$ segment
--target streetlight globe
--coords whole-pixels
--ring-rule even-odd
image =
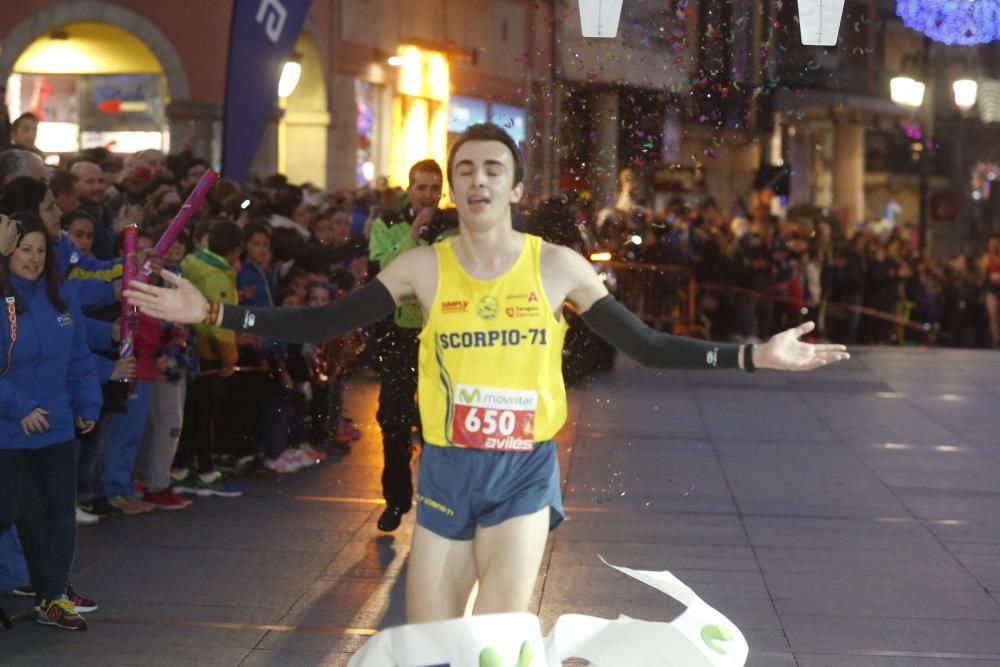
[[[898,76],[891,79],[890,84],[890,91],[892,100],[896,103],[905,106],[916,108],[921,106],[924,94],[925,84],[910,77],[904,76]]]
[[[957,107],[963,111],[968,111],[976,104],[978,85],[977,81],[970,79],[960,79],[953,82],[954,101]]]

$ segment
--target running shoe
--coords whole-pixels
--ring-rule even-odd
[[[90,513],[77,506],[76,509],[76,521],[77,525],[89,526],[98,523],[101,517],[95,514]]]
[[[185,498],[176,492],[172,487],[156,492],[147,492],[144,497],[144,501],[153,505],[158,509],[171,511],[185,509],[193,504],[193,501]]]
[[[52,600],[43,600],[36,614],[36,622],[40,624],[49,625],[62,629],[71,630],[87,630],[86,620],[81,616],[72,601],[65,597]]]
[[[67,597],[73,604],[79,613],[86,613],[95,612],[99,609],[96,601],[86,598],[78,593],[71,582],[67,588]]]
[[[173,468],[170,472],[171,477],[172,481],[176,483],[180,482],[189,481],[192,473],[189,469],[185,468]]]
[[[319,460],[306,454],[302,449],[292,447],[286,450],[281,456],[286,456],[292,461],[299,464],[302,468],[318,464]]]
[[[349,441],[359,440],[363,433],[349,421],[341,421],[338,426],[336,435],[339,437],[343,437]]]
[[[131,516],[143,514],[150,512],[156,507],[151,503],[140,500],[135,500],[121,496],[116,496],[107,499],[110,505],[119,509],[124,515]]]
[[[285,474],[298,471],[302,467],[299,463],[292,461],[283,451],[282,455],[275,459],[266,459],[264,464],[268,469],[281,474]],[[285,450],[286,452],[291,450]]]
[[[33,588],[30,583],[26,583],[17,587],[10,592],[16,596],[30,597],[34,597],[35,593]]]
[[[299,450],[306,454],[309,458],[320,462],[325,460],[329,457],[327,454],[312,447],[308,444],[304,443],[299,446]]]
[[[236,486],[224,481],[222,473],[218,471],[213,471],[212,473],[204,474],[200,474],[195,477],[194,493],[199,496],[208,497],[212,496],[228,498],[233,498],[243,496],[243,491]]]
[[[102,518],[120,516],[124,513],[119,508],[111,504],[108,498],[93,498],[92,500],[79,503],[80,509],[89,514]]]

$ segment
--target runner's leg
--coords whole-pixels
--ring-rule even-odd
[[[517,516],[490,527],[478,527],[474,542],[479,581],[479,590],[473,613],[478,615],[483,614],[526,611],[533,593],[547,538],[550,524],[550,511],[548,506],[532,514]]]
[[[414,532],[408,565],[406,591],[407,623],[417,623],[444,620],[463,616],[473,586],[476,580],[476,559],[472,540],[451,540],[440,536],[417,524]]]

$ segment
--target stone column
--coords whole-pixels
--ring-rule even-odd
[[[601,208],[614,205],[614,200],[618,193],[618,173],[619,169],[618,148],[618,136],[620,119],[619,110],[619,94],[612,90],[593,93],[591,108],[595,122],[597,145],[593,147],[589,154],[588,169],[595,203]]]
[[[865,195],[864,190],[865,164],[864,126],[858,119],[838,116],[834,128],[833,193],[833,207],[843,212],[844,216],[843,220],[848,230],[863,221],[865,214]]]
[[[327,183],[330,188],[354,187],[356,178],[358,139],[357,127],[358,117],[358,109],[355,94],[355,78],[351,75],[335,72],[332,76],[330,89],[338,93],[330,96],[330,119],[327,136],[328,155],[327,160]],[[381,173],[377,167],[376,175]]]
[[[789,148],[788,153],[791,170],[789,205],[800,204],[812,204],[814,198],[813,167],[813,147],[808,124],[792,124],[788,129]]]

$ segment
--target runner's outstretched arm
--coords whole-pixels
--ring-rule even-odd
[[[571,283],[567,298],[575,306],[587,325],[604,339],[644,366],[656,368],[689,369],[744,368],[749,371],[758,368],[798,371],[814,369],[832,362],[849,359],[846,347],[839,345],[819,345],[800,342],[799,337],[813,330],[814,324],[809,322],[774,336],[765,344],[751,346],[706,341],[664,333],[654,330],[629,311],[610,294],[593,268],[583,257],[567,250],[558,254],[560,267]]]
[[[370,283],[335,300],[327,306],[319,308],[290,307],[256,308],[232,306],[209,302],[192,283],[169,272],[162,272],[163,279],[177,289],[156,287],[136,282],[123,295],[145,314],[159,319],[182,323],[202,323],[284,341],[318,344],[381,319],[392,313],[398,304],[412,298],[413,291],[406,277],[407,261],[403,261],[395,272],[386,270]]]

